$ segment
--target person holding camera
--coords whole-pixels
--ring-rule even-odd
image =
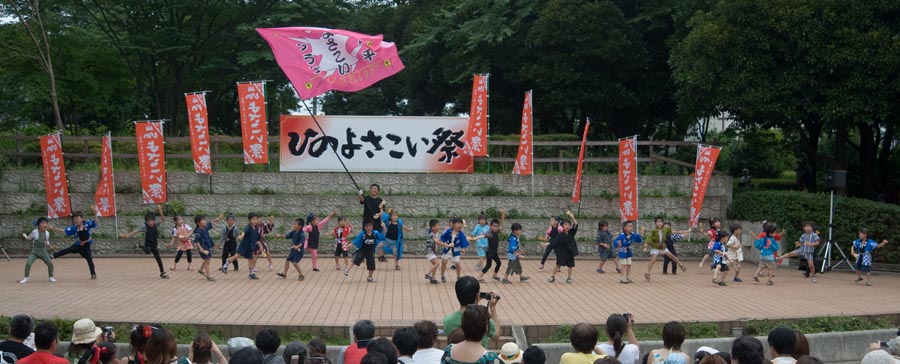
[[[602,354],[614,357],[622,364],[637,364],[640,358],[640,351],[638,343],[633,331],[634,316],[627,312],[623,314],[613,314],[608,317],[606,324],[606,328],[608,336],[608,341],[595,346],[594,352],[598,354]],[[627,337],[627,344],[622,340]]]
[[[489,338],[494,339],[498,338],[499,327],[496,323],[497,316],[496,306],[500,299],[500,296],[491,292],[480,292],[480,284],[477,279],[471,276],[464,276],[456,282],[455,287],[457,298],[460,305],[459,310],[448,315],[443,319],[444,328],[447,333],[453,332],[457,328],[461,327],[463,315],[469,305],[477,304],[480,299],[488,300],[487,307],[489,311],[489,327],[485,335],[480,339],[483,347],[487,348]]]
[[[500,361],[498,354],[492,351],[488,351],[485,346],[489,329],[494,329],[490,314],[487,307],[475,304],[470,304],[463,307],[459,314],[460,318],[460,327],[463,332],[465,340],[457,344],[448,345],[444,352],[444,356],[442,359],[442,364],[492,364]],[[491,293],[491,302],[495,304],[497,297]],[[472,280],[477,284],[477,280]],[[491,311],[495,311],[492,307]]]

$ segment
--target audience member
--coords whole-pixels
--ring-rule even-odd
[[[575,350],[575,352],[564,353],[561,357],[560,364],[593,364],[596,360],[608,355],[594,353],[594,348],[597,344],[598,334],[596,327],[587,323],[580,323],[575,325],[570,333],[570,344]]]
[[[30,335],[34,328],[34,321],[30,316],[22,314],[17,314],[10,319],[9,324],[8,339],[4,341],[0,342],[0,362],[7,364],[16,364],[17,361],[35,352],[23,343]]]
[[[805,356],[801,356],[801,357],[797,359],[797,363],[800,364],[823,364],[823,361],[816,357],[812,357],[807,355]]]
[[[232,358],[236,353],[243,349],[247,347],[255,347],[253,340],[245,337],[234,337],[229,339],[227,343],[227,347],[229,354]]]
[[[136,325],[132,329],[129,335],[129,342],[132,355],[120,359],[119,364],[145,364],[144,349],[146,342],[152,331],[152,326]]]
[[[258,349],[264,354],[264,364],[286,364],[281,356],[275,355],[281,343],[280,337],[274,329],[269,328],[261,331],[257,334],[255,344]]]
[[[487,307],[473,304],[466,306],[461,318],[461,327],[465,340],[457,344],[451,344],[445,350],[445,354],[442,360],[442,364],[489,364],[494,363],[499,360],[498,355],[494,352],[487,351],[483,345],[483,339],[487,336],[490,325],[490,316]],[[469,278],[475,282],[477,288],[477,281],[470,277],[464,277]],[[460,287],[458,280],[457,287]]]
[[[374,338],[375,330],[374,324],[369,320],[359,320],[354,325],[352,329],[352,344],[343,348],[342,349],[338,357],[338,364],[360,364],[362,358],[367,352],[366,348],[369,342]]]
[[[393,364],[398,362],[398,355],[397,348],[386,338],[377,338],[370,341],[367,346],[367,351],[370,353],[375,352],[384,354],[387,358],[389,363]]]
[[[887,351],[883,350],[875,350],[866,354],[861,360],[861,364],[894,364],[896,363],[893,357]]]
[[[794,349],[797,338],[793,330],[783,326],[778,326],[769,332],[767,340],[770,347],[772,364],[796,364],[796,359],[790,356]]]
[[[795,331],[795,344],[791,356],[795,359],[799,361],[800,358],[804,356],[809,356],[810,352],[809,342],[804,334],[799,331]]]
[[[395,364],[390,362],[384,354],[376,352],[372,352],[366,354],[361,360],[361,364]]]
[[[699,364],[727,364],[725,360],[720,356],[716,354],[708,355],[706,356],[701,360]]]
[[[762,343],[754,337],[745,335],[735,339],[732,345],[731,352],[732,360],[733,364],[762,364],[765,360],[765,356]]]
[[[411,327],[404,327],[396,330],[391,340],[400,356],[397,361],[401,364],[415,364],[417,363],[412,356],[416,353],[419,342],[419,339],[417,331]]]
[[[610,356],[605,356],[605,357],[597,359],[593,364],[622,364],[619,360],[614,357]]]
[[[65,357],[73,364],[77,364],[82,360],[86,362],[93,358],[93,350],[90,350],[102,332],[101,328],[97,327],[93,321],[89,319],[80,319],[74,323],[72,337]]]
[[[439,333],[438,329],[434,322],[425,320],[417,322],[413,327],[417,332],[419,340],[418,345],[418,349],[413,357],[417,364],[439,364],[442,356],[443,356],[443,350],[435,348],[436,339]]]
[[[52,354],[57,350],[58,344],[58,327],[52,322],[43,322],[34,327],[34,338],[37,351],[25,357],[18,360],[17,364],[69,364],[67,359]]]
[[[310,356],[309,353],[310,351],[308,346],[302,342],[298,341],[293,341],[285,345],[282,357],[284,362],[290,364],[302,364],[306,363]],[[297,359],[295,363],[292,359],[295,355]]]
[[[532,345],[525,349],[522,355],[522,364],[546,364],[546,355],[543,349],[534,345]]]
[[[246,346],[237,351],[231,358],[230,364],[263,364],[264,360],[264,354],[260,350],[253,346]]]
[[[461,326],[461,318],[468,305],[478,304],[480,293],[480,284],[477,279],[471,276],[463,276],[455,284],[455,288],[457,299],[460,305],[458,310],[446,316],[443,321],[444,328],[448,333],[453,331]],[[483,337],[482,346],[487,348],[489,339],[496,339],[499,331],[496,322],[498,319],[496,307],[499,300],[499,296],[492,296],[496,298],[490,299],[487,304],[490,311],[491,318],[489,332]]]
[[[700,346],[696,351],[694,355],[694,363],[699,364],[705,357],[713,355],[719,355],[719,350],[706,346]]]
[[[523,353],[520,349],[517,344],[513,342],[510,342],[503,345],[500,352],[500,360],[505,364],[510,364],[521,363],[523,359]]]
[[[458,344],[464,341],[465,341],[465,336],[463,331],[462,328],[456,328],[456,329],[449,333],[448,336],[448,345],[451,344]],[[443,358],[443,353],[442,356]]]
[[[117,355],[117,347],[115,343],[108,341],[104,341],[96,345],[97,347],[96,349],[99,353],[99,357],[98,364],[116,364],[118,360]]]
[[[595,353],[616,357],[622,364],[637,364],[640,357],[640,351],[637,340],[634,335],[633,328],[634,319],[633,315],[629,315],[628,320],[624,315],[618,314],[613,314],[608,317],[606,324],[606,329],[608,337],[608,342],[597,345],[594,349]],[[622,342],[627,335],[628,344]]]
[[[663,345],[663,349],[652,350],[649,354],[654,364],[661,364],[665,363],[682,364],[689,362],[690,357],[681,351],[681,347],[686,337],[686,329],[684,325],[679,322],[671,321],[663,326],[662,333]]]
[[[172,333],[163,328],[154,328],[147,341],[145,345],[144,352],[146,364],[168,364],[177,362],[177,344]]]
[[[194,338],[189,349],[188,358],[191,363],[198,364],[209,364],[213,363],[212,358],[214,354],[215,354],[219,364],[228,364],[227,358],[223,355],[218,347],[206,333],[200,332]]]
[[[327,348],[325,342],[320,338],[316,337],[309,341],[308,345],[309,349],[309,355],[307,359],[307,364],[331,364],[330,360],[327,357]]]

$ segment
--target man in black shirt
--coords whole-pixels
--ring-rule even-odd
[[[378,231],[384,233],[381,216],[385,202],[379,197],[380,187],[378,184],[371,184],[369,192],[369,196],[364,196],[362,190],[358,191],[358,198],[360,204],[364,205],[363,214],[363,224],[367,221],[371,221],[373,224],[373,229]]]
[[[9,336],[7,341],[0,342],[0,362],[7,364],[14,364],[19,360],[35,352],[23,343],[33,331],[34,325],[33,319],[29,315],[19,314],[11,318],[9,324]]]

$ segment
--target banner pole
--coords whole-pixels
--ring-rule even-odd
[[[265,126],[266,124],[266,135],[268,135],[268,118],[270,117],[268,107],[268,103],[266,91],[266,80],[261,80],[262,87],[263,99],[264,104],[264,108],[266,115]],[[270,171],[270,165],[271,163],[267,160],[269,159],[267,154],[266,159],[267,163],[266,164],[265,169],[266,173]],[[269,145],[265,145],[266,153],[269,153]],[[268,136],[267,141],[268,143]],[[211,185],[210,188],[211,191]]]
[[[531,182],[532,198],[535,194],[534,180],[534,176],[536,171],[535,164],[533,156],[534,144],[533,132],[535,124],[533,117],[533,95],[532,90],[529,90],[528,99],[529,97],[529,107],[531,115],[530,120],[531,126],[530,124],[529,132],[531,133],[529,149],[530,156],[531,172]]]
[[[109,141],[110,159],[110,178],[113,197],[114,219],[116,242],[120,244],[119,233],[119,223],[117,207],[117,201],[115,188],[114,171],[114,165],[112,155],[112,147],[111,143],[112,141],[111,136],[111,132],[108,132]]]
[[[490,128],[490,94],[489,79],[490,75],[488,72],[485,76],[485,82],[487,103],[485,107],[486,109],[486,127],[485,150],[486,154],[488,163],[487,164],[487,173],[491,175],[491,156],[489,150]]]
[[[350,172],[337,150],[336,148],[332,148],[332,150],[350,179],[358,191],[361,189]],[[324,130],[319,123],[315,115],[314,115],[304,99],[301,98],[301,101],[304,106],[310,113],[310,115],[317,126],[322,133],[323,137],[327,135]]]

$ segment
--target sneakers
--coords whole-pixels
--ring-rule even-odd
[[[90,279],[92,280],[96,280],[97,278],[96,274],[92,274],[94,275],[91,275]]]
[[[567,284],[571,284],[573,281],[573,279],[571,278],[567,278],[566,281]]]
[[[616,268],[616,272],[620,274],[621,274],[621,269],[620,268]]]
[[[476,264],[475,266],[476,270],[480,270],[479,271],[484,268],[483,267],[481,264],[480,264]]]
[[[163,272],[160,273],[160,278],[163,279],[169,279],[169,277],[167,273]]]
[[[539,270],[543,270],[544,268],[544,264],[542,264],[539,266]]]
[[[723,281],[719,281],[718,284],[720,286],[727,286],[727,284]]]
[[[650,282],[651,281],[651,277],[650,273],[646,273],[645,272],[644,277],[647,282]]]
[[[228,269],[228,265],[226,264],[224,265],[220,268],[220,271],[224,272],[223,273],[223,274],[227,274]]]
[[[871,286],[872,285],[871,282],[866,282],[866,286]]]
[[[760,282],[759,278],[756,276],[755,275],[752,279],[753,282],[758,282],[756,283]]]
[[[305,280],[305,276],[303,275],[299,275],[298,277],[298,281],[303,281]]]
[[[440,282],[432,278],[433,279],[429,279],[429,283],[434,284],[439,284]]]
[[[24,284],[28,283],[29,279],[28,277],[24,277],[23,279],[19,281],[20,284]]]
[[[336,265],[335,270],[340,271],[341,269],[340,265]]]
[[[812,283],[817,283],[817,279],[816,277],[812,277]]]
[[[215,278],[214,278],[210,276],[206,276],[206,280],[209,281],[215,281]]]
[[[554,283],[556,279],[555,280],[555,276],[551,276],[548,280],[549,283]]]
[[[399,270],[397,271],[401,270],[401,269],[400,265],[395,265],[395,270]]]
[[[531,278],[527,276],[523,276],[521,277],[520,278],[520,282],[526,282]]]
[[[49,282],[57,282],[57,280],[53,277],[49,277]]]
[[[425,280],[433,280],[433,276],[430,274],[425,274]]]
[[[441,280],[440,280],[443,284],[444,282],[445,284],[446,280],[445,276],[441,276]]]
[[[739,282],[738,283],[742,282],[742,279],[737,277],[733,278],[734,283],[735,282]]]
[[[503,284],[512,284],[510,283],[512,282],[507,279],[502,279],[501,282]]]
[[[769,280],[768,282],[767,280],[767,285],[771,286],[772,285],[774,284],[773,281]]]
[[[386,262],[387,260],[385,256],[384,255],[380,255],[378,258],[378,261],[381,262]]]
[[[863,281],[863,278],[856,278],[858,279],[854,280],[854,283],[858,283]]]
[[[492,279],[496,281],[500,281],[501,279],[500,277],[496,276],[492,276]]]
[[[376,282],[376,279],[373,277],[368,277],[367,280],[368,283],[372,283]]]
[[[455,264],[454,264],[452,265],[451,265],[450,269],[452,270],[456,270],[457,268]]]
[[[286,274],[282,273],[276,273],[277,276],[283,279],[286,279]]]
[[[259,278],[254,274],[256,273],[250,273],[249,275],[249,279],[254,280],[258,280]]]
[[[805,278],[809,278],[810,277],[810,273],[811,272],[808,271],[804,272],[804,276]]]
[[[317,272],[321,271],[316,267],[317,268],[313,268],[312,271]]]
[[[343,274],[345,275],[343,276],[348,276],[349,274],[349,269],[344,269]]]
[[[595,271],[597,271],[597,273],[601,273],[602,274],[606,272],[601,268],[599,268]]]

